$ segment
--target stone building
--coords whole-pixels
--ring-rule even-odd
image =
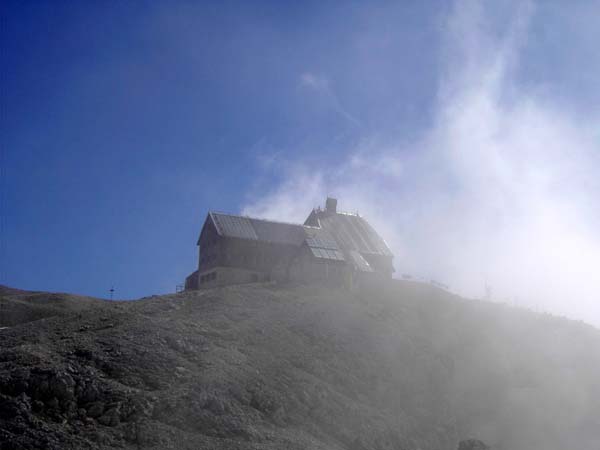
[[[337,211],[337,199],[327,198],[325,209],[317,208],[312,211],[303,225],[278,222],[241,216],[212,212],[208,213],[197,242],[199,249],[199,260],[198,269],[186,278],[185,290],[199,289],[217,286],[265,281],[323,283],[337,285],[353,286],[361,277],[373,278],[378,277],[391,278],[394,269],[392,263],[393,255],[385,242],[364,218],[357,214],[342,213]]]

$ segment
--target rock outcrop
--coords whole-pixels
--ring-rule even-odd
[[[422,450],[455,449],[463,436],[479,436],[494,450],[525,448],[564,449],[576,441],[578,450],[596,450],[600,435],[600,391],[596,382],[600,377],[600,333],[586,325],[491,304],[464,300],[432,287],[408,282],[393,283],[371,290],[353,292],[306,287],[285,287],[259,284],[156,297],[130,302],[108,302],[59,294],[8,292],[0,297],[0,339],[0,449],[280,449],[315,449]],[[479,441],[462,441],[459,450],[486,450]]]

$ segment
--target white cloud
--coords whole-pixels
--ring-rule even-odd
[[[327,80],[314,74],[309,72],[306,72],[301,75],[300,80],[301,85],[318,91],[329,91],[329,85]]]
[[[286,167],[287,174],[286,181],[281,184],[276,191],[256,202],[252,202],[243,209],[242,214],[255,217],[261,217],[290,222],[298,222],[302,223],[312,208],[322,203],[323,193],[325,191],[323,174],[318,172],[310,171],[303,167]]]
[[[330,85],[330,83],[326,78],[318,76],[309,72],[305,72],[300,77],[300,84],[301,86],[312,90],[324,97],[328,105],[328,107],[343,117],[349,122],[356,126],[360,126],[361,125],[360,121],[343,106],[338,97]]]
[[[438,279],[461,293],[471,296],[483,296],[485,282],[492,285],[496,299],[517,300],[520,304],[582,319],[600,325],[600,213],[597,202],[600,197],[600,144],[597,133],[598,117],[581,117],[574,108],[533,90],[522,90],[517,81],[519,51],[527,38],[527,24],[535,9],[526,3],[515,14],[505,33],[495,37],[479,2],[459,2],[447,22],[444,72],[441,76],[434,125],[413,145],[389,143],[382,145],[367,140],[348,154],[345,162],[334,172],[309,170],[300,163],[288,172],[287,180],[272,192],[248,205],[244,213],[298,222],[328,194],[338,195],[341,205],[361,212],[378,228],[395,252],[397,270]],[[329,84],[306,73],[302,78],[304,84],[318,90],[329,90]]]

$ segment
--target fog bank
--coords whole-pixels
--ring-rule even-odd
[[[491,298],[578,319],[600,326],[600,276],[596,273],[600,264],[600,183],[597,173],[600,163],[599,118],[583,114],[576,106],[551,94],[544,86],[527,85],[517,82],[523,49],[531,35],[530,22],[537,12],[533,4],[520,3],[500,31],[492,31],[490,13],[475,2],[457,2],[451,14],[442,21],[444,40],[435,111],[430,126],[413,142],[397,142],[381,136],[365,136],[357,147],[349,149],[344,160],[333,170],[318,169],[304,160],[270,164],[269,170],[284,172],[283,182],[272,191],[256,193],[243,208],[243,214],[289,221],[302,221],[311,207],[323,204],[326,195],[338,196],[341,210],[359,211],[385,237],[394,253],[397,276],[404,273],[445,283],[455,292],[472,297],[484,297],[490,285]],[[332,84],[309,72],[299,75],[300,87],[335,99],[335,107],[345,114]]]

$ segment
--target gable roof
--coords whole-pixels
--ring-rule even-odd
[[[258,240],[258,236],[253,228],[250,220],[246,217],[237,216],[211,212],[210,211],[209,216],[213,223],[219,235],[223,236],[254,240]]]
[[[331,253],[336,255],[341,254],[340,250],[345,251],[354,251],[363,254],[393,256],[389,248],[385,242],[365,219],[357,214],[337,213],[320,210],[313,210],[307,219],[304,225],[280,222],[209,211],[207,221],[211,220],[219,236],[279,244],[299,246],[305,242],[311,249],[316,248],[328,250],[338,250]]]
[[[351,249],[348,253],[349,253],[351,261],[356,270],[363,272],[375,272],[371,266],[359,252]]]
[[[312,212],[306,223],[314,225],[317,223],[324,229],[329,231],[335,237],[342,249],[358,251],[363,254],[370,254],[388,256],[394,256],[385,242],[365,219],[357,214],[341,213],[334,213],[316,210]]]
[[[242,216],[233,215],[214,212],[210,212],[209,215],[214,224],[218,234],[222,236],[281,244],[295,245],[299,245],[305,240],[304,228],[302,225],[271,221]]]

